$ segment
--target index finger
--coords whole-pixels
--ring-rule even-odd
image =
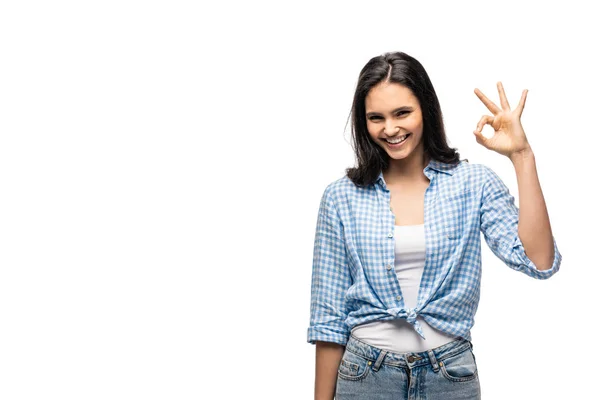
[[[491,112],[495,115],[501,111],[499,107],[485,96],[480,90],[476,88],[474,92],[477,96]]]

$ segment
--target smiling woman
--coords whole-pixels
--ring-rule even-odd
[[[511,110],[502,86],[498,84],[501,108],[476,89],[475,93],[494,116],[481,117],[474,132],[478,143],[509,158],[513,163],[519,184],[521,208],[517,207],[505,184],[489,167],[460,159],[458,152],[447,143],[440,105],[431,81],[420,62],[405,53],[388,53],[371,59],[363,68],[359,76],[352,109],[352,133],[358,166],[346,169],[346,175],[327,185],[321,199],[315,236],[311,293],[311,316],[307,340],[316,345],[316,397],[343,399],[384,399],[407,398],[408,394],[429,399],[479,399],[481,394],[471,334],[480,295],[481,269],[481,232],[492,252],[509,267],[536,279],[547,279],[558,271],[562,259],[551,231],[548,216],[537,175],[533,154],[520,124],[520,117],[525,104],[526,90],[515,110]],[[487,139],[480,132],[486,123],[495,129],[494,137]]]

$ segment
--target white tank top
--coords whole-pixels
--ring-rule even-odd
[[[355,326],[352,330],[352,334],[359,339],[373,346],[390,351],[402,353],[411,352],[422,352],[442,345],[456,339],[435,329],[425,322],[419,315],[417,319],[421,325],[425,340],[414,330],[413,326],[404,319],[397,319],[389,321],[374,321]],[[417,304],[417,299],[421,278],[425,263],[425,239],[424,224],[419,225],[395,226],[395,270],[404,300],[405,308],[415,308]]]

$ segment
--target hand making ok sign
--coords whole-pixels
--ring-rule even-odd
[[[495,103],[490,100],[477,88],[474,91],[478,97],[492,113],[493,116],[485,115],[481,118],[474,133],[476,137],[477,142],[489,149],[497,152],[510,158],[513,154],[517,154],[522,151],[530,149],[529,144],[522,127],[520,118],[523,111],[527,94],[527,89],[524,90],[518,105],[514,110],[511,110],[501,82],[497,82],[497,86],[500,97],[501,109]],[[486,138],[481,132],[486,123],[490,125],[494,128],[494,135],[490,138]]]

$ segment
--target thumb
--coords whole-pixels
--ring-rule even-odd
[[[476,130],[472,132],[475,136],[477,142],[485,147],[489,149],[489,139],[484,136],[480,131]]]
[[[493,126],[494,117],[487,115],[483,115],[479,121],[476,128],[474,132],[473,132],[475,136],[478,143],[489,149],[489,139],[482,135],[482,131],[485,125],[490,124],[488,125]]]

